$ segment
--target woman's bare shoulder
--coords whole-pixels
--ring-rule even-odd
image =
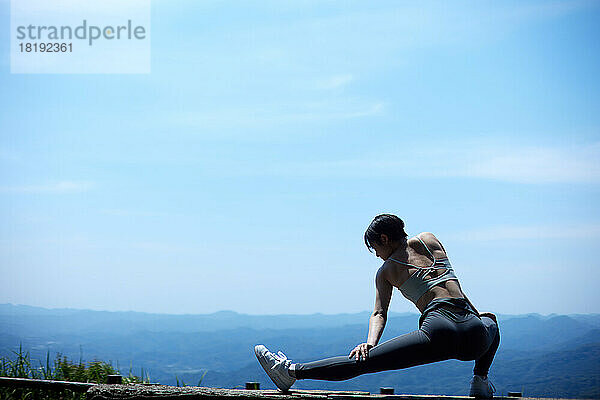
[[[435,235],[431,232],[425,231],[427,232],[422,232],[416,235],[422,239],[427,238],[436,238]]]
[[[439,239],[431,232],[421,232],[414,237],[414,241],[418,243],[417,246],[423,246],[419,240],[420,238],[424,242],[431,251],[438,250],[442,250],[445,254],[445,250]]]
[[[420,239],[421,240],[427,243],[430,242],[439,242],[439,241],[435,235],[431,232],[421,232],[413,237],[408,239],[408,243],[413,242],[420,243]]]

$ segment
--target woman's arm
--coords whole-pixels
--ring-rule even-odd
[[[369,329],[367,341],[368,342],[360,344],[353,349],[349,355],[349,358],[355,357],[357,361],[368,357],[368,350],[379,342],[380,339],[385,327],[387,318],[387,313],[392,294],[393,287],[385,277],[385,271],[382,266],[377,273],[375,278],[376,290],[376,297],[374,310],[370,317],[369,324]]]
[[[374,310],[369,321],[369,332],[367,342],[367,344],[373,346],[377,345],[385,327],[387,319],[387,313],[392,294],[392,286],[385,277],[385,272],[382,267],[376,275],[375,284],[376,282],[376,297]]]

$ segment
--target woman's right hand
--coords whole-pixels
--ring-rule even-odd
[[[369,357],[368,356],[369,351],[373,346],[373,345],[366,343],[362,343],[358,345],[350,352],[348,358],[352,358],[355,357],[356,361],[365,360]]]

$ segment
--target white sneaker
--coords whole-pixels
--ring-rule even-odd
[[[493,384],[489,381],[487,377],[482,377],[478,375],[474,375],[471,381],[470,393],[469,396],[479,398],[493,398],[493,394],[496,390]]]
[[[288,374],[289,368],[292,363],[290,359],[289,361],[283,352],[280,351],[276,354],[271,353],[264,345],[256,345],[254,349],[257,359],[267,374],[279,389],[286,392],[294,383],[296,379]]]

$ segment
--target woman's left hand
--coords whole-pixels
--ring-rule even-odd
[[[348,357],[349,358],[355,357],[356,361],[365,360],[369,357],[368,356],[369,350],[374,346],[372,345],[367,343],[364,343],[357,345],[350,353]]]

